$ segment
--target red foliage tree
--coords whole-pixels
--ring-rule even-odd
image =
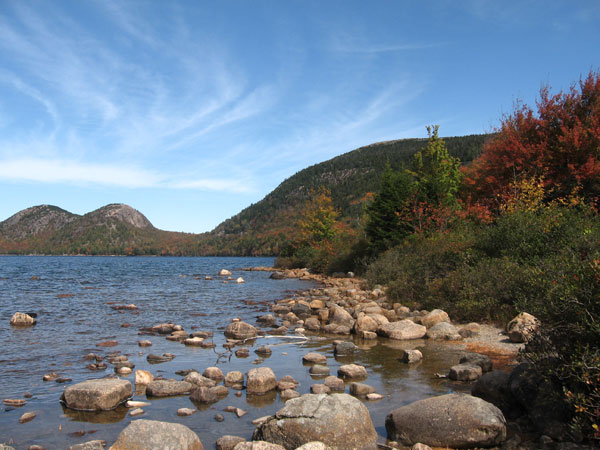
[[[600,194],[600,73],[590,72],[587,78],[572,86],[568,92],[551,95],[549,88],[542,88],[537,106],[537,114],[525,104],[517,105],[514,112],[503,119],[498,134],[485,145],[481,156],[466,170],[465,183],[469,194],[475,199],[494,207],[499,197],[503,195],[511,183],[533,178],[544,179],[548,200],[566,197],[577,191],[588,201],[597,201]]]

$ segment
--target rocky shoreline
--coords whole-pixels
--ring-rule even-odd
[[[454,325],[444,311],[413,311],[400,304],[389,304],[382,288],[366,289],[363,281],[343,274],[333,277],[312,274],[305,270],[276,271],[271,268],[251,268],[271,272],[274,280],[292,277],[319,283],[320,287],[295,294],[269,305],[270,310],[256,318],[257,327],[235,317],[223,332],[227,340],[220,351],[215,348],[212,330],[188,332],[179,325],[171,323],[156,324],[139,330],[140,335],[156,335],[185,345],[209,348],[224,357],[249,355],[248,345],[258,337],[274,336],[301,341],[308,336],[335,336],[333,354],[349,360],[333,375],[324,354],[307,352],[301,361],[320,383],[311,384],[309,393],[299,393],[297,380],[290,376],[277,378],[269,367],[262,366],[248,370],[223,373],[219,367],[207,367],[202,374],[194,370],[182,371],[180,380],[164,378],[145,370],[135,370],[135,384],[118,377],[133,374],[135,366],[117,352],[105,358],[96,354],[87,355],[90,369],[104,369],[111,363],[117,376],[86,381],[65,387],[61,400],[66,408],[79,411],[110,411],[125,404],[131,417],[142,416],[147,402],[132,401],[133,393],[153,398],[187,396],[198,408],[216,403],[230,393],[262,396],[277,391],[286,405],[273,415],[257,419],[252,441],[229,435],[223,436],[215,442],[216,449],[363,449],[412,448],[424,450],[430,447],[461,448],[492,447],[506,449],[567,449],[586,448],[568,441],[564,425],[539,415],[534,382],[516,359],[521,343],[511,342],[504,331],[493,326],[476,324]],[[473,395],[464,393],[435,396],[390,410],[384,424],[388,440],[381,443],[364,402],[379,400],[384,397],[365,381],[370,377],[367,367],[351,362],[356,349],[352,336],[363,342],[383,341],[419,342],[423,339],[435,340],[464,351],[464,357],[439,377],[473,385]],[[110,449],[147,448],[201,449],[205,446],[191,429],[179,423],[137,419],[124,428]],[[423,356],[417,347],[408,346],[397,354],[404,364],[416,364]],[[100,439],[68,447],[72,449],[104,449],[107,443]],[[156,355],[151,353],[145,359],[155,363],[172,360],[173,354]],[[258,355],[269,355],[272,349],[266,344],[253,350]],[[179,408],[177,416],[194,415],[198,409]],[[238,407],[224,409],[242,418],[247,412]],[[12,326],[34,326],[35,322],[20,316],[21,323]],[[135,311],[135,305],[112,305],[126,311]],[[151,345],[151,341],[139,339],[140,348]],[[27,399],[4,399],[7,405]],[[36,418],[26,413],[20,419],[30,421]],[[218,276],[230,278],[231,273],[225,270]],[[97,344],[101,347],[110,347],[112,343],[108,341]],[[31,450],[44,448],[30,445]]]

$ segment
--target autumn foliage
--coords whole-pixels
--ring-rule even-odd
[[[550,200],[568,196],[578,189],[584,196],[587,202],[595,203],[600,195],[600,74],[592,72],[567,92],[551,95],[548,87],[542,89],[536,111],[524,104],[517,105],[514,112],[503,119],[497,136],[485,144],[482,155],[466,170],[465,189],[474,199],[494,208],[499,207],[499,197],[504,196],[510,185],[523,179],[542,179]]]

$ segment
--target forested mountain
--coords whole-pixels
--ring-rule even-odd
[[[202,240],[201,247],[203,252],[229,254],[278,254],[293,233],[294,224],[298,221],[298,211],[312,189],[324,186],[330,190],[336,208],[340,210],[342,220],[352,226],[358,225],[363,213],[364,203],[379,189],[381,175],[388,163],[396,170],[408,163],[413,154],[426,145],[428,139],[403,139],[372,144],[341,155],[330,160],[314,165],[302,170],[284,181],[261,201],[248,207],[233,217],[225,221]],[[480,154],[483,144],[491,135],[486,134],[443,138],[450,153],[459,158],[465,164],[471,161]]]
[[[277,255],[293,236],[300,209],[312,190],[324,186],[330,190],[335,206],[340,212],[340,219],[351,226],[357,226],[361,219],[365,202],[379,189],[381,175],[388,163],[394,168],[399,168],[406,164],[414,153],[426,145],[427,139],[405,139],[378,143],[366,146],[304,169],[284,181],[261,201],[248,207],[235,216],[223,222],[211,232],[198,235],[157,230],[141,213],[126,205],[111,204],[81,216],[73,214],[55,206],[43,205],[26,209],[0,223],[0,253],[77,254],[184,255]],[[451,154],[460,158],[463,163],[471,162],[480,152],[489,135],[469,135],[471,136],[443,138]]]

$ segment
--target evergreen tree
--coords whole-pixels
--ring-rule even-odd
[[[374,253],[380,252],[399,243],[414,230],[410,222],[406,219],[405,210],[410,207],[410,201],[413,196],[415,185],[410,175],[405,171],[394,171],[388,163],[382,176],[380,193],[376,194],[374,200],[367,209],[367,224],[365,229],[371,248]]]

